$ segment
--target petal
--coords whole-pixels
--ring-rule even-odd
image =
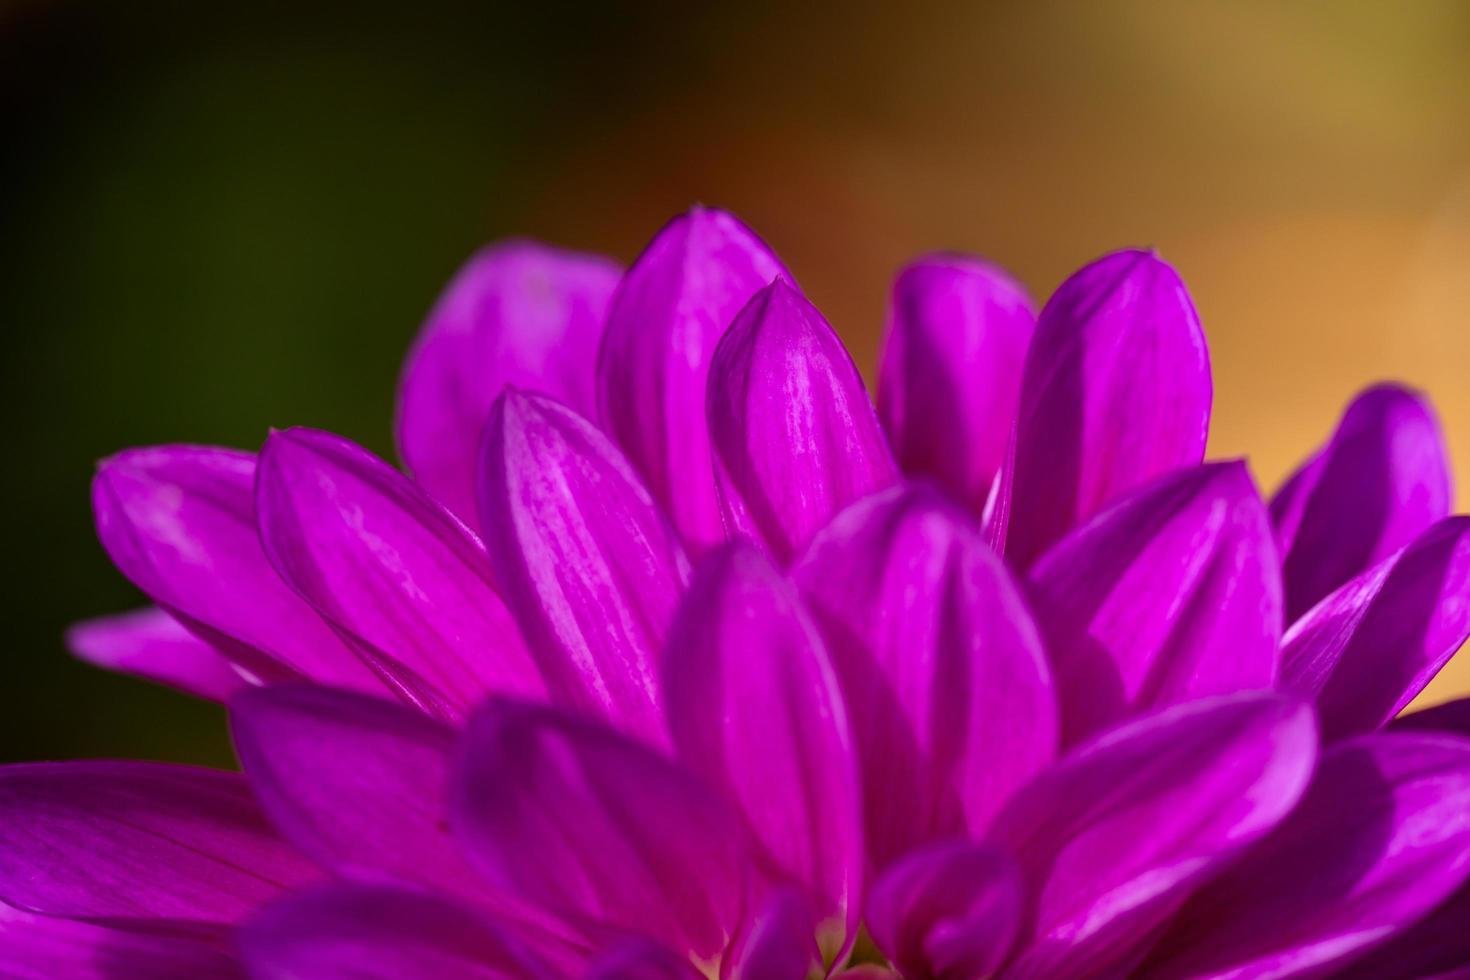
[[[1283,644],[1281,688],[1316,701],[1325,739],[1333,739],[1369,731],[1389,723],[1427,684],[1470,636],[1470,517],[1454,517],[1435,524],[1408,547],[1339,588],[1296,622],[1288,632]]]
[[[291,895],[264,908],[242,927],[238,943],[253,980],[396,980],[408,977],[439,977],[472,980],[540,980],[552,974],[510,935],[469,908],[436,896],[393,888],[346,884],[333,884]]]
[[[981,835],[1006,798],[1054,758],[1057,732],[1056,704],[1050,674],[1036,629],[1007,571],[982,540],[970,517],[930,487],[896,487],[851,506],[815,539],[791,572],[826,640],[845,701],[861,764],[866,832],[872,864],[879,869],[914,845],[966,831]]]
[[[403,475],[349,440],[318,430],[295,428],[271,434],[260,454],[255,492],[260,534],[266,554],[283,578],[327,620],[353,639],[367,643],[365,652],[407,697],[449,718],[459,718],[489,692],[544,697],[544,684],[512,618],[490,583],[491,569],[483,549],[471,533]]]
[[[1081,269],[1061,285],[1042,310],[1025,364],[1018,417],[1014,504],[1007,539],[1007,558],[1023,569],[1064,534],[1121,493],[1173,468],[1197,464],[1203,457],[1213,394],[1206,344],[1194,306],[1176,271],[1150,251],[1128,250],[1110,254]]]
[[[738,316],[716,351],[710,368],[707,406],[717,485],[727,527],[762,541],[779,560],[785,563],[844,506],[896,480],[895,465],[857,369],[834,332],[813,305],[784,280],[778,280],[757,294]]]
[[[220,653],[207,643],[192,634],[166,612],[154,606],[127,613],[94,619],[75,624],[66,631],[66,646],[80,659],[102,668],[143,677],[209,700],[222,701],[249,683]]]
[[[280,685],[244,693],[230,703],[231,730],[241,765],[266,814],[291,842],[314,860],[343,876],[397,880],[476,898],[487,895],[461,854],[446,825],[451,753],[457,736],[452,728],[406,706],[358,694],[308,685]]]
[[[614,928],[641,933],[677,951],[708,962],[725,948],[742,912],[745,872],[739,832],[728,811],[683,770],[646,747],[600,725],[552,709],[493,698],[472,717],[466,734],[451,814],[454,827],[472,860],[493,882],[562,919],[571,929],[591,934]]]
[[[717,343],[753,294],[779,276],[791,278],[775,254],[735,217],[720,210],[696,207],[674,219],[658,233],[625,276],[609,310],[598,368],[598,390],[601,419],[693,550],[700,551],[724,539],[711,467],[709,437],[704,420],[707,376]]]
[[[1445,702],[1431,707],[1398,717],[1390,726],[1393,730],[1414,731],[1438,731],[1470,737],[1470,696],[1456,700]]]
[[[594,408],[594,375],[606,308],[621,273],[616,263],[600,256],[557,249],[528,241],[507,241],[483,248],[464,265],[439,298],[407,358],[399,387],[396,433],[401,456],[419,483],[462,520],[475,522],[475,462],[481,434],[495,400],[507,385],[543,391],[589,416]]]
[[[1470,975],[1470,931],[1465,928],[1470,919],[1470,885],[1463,886],[1428,915],[1351,964],[1348,968],[1332,975],[1339,980],[1382,980],[1386,977],[1434,978],[1438,980],[1463,980]]]
[[[241,974],[230,956],[216,945],[190,937],[164,934],[138,927],[110,926],[33,914],[0,903],[0,975],[13,980],[135,980],[203,980],[207,978],[234,978]]]
[[[257,536],[254,501],[255,458],[250,454],[206,447],[168,446],[127,451],[100,463],[93,485],[93,504],[99,538],[116,566],[141,590],[253,676],[270,681],[302,675],[318,681],[377,691],[384,690],[372,674],[307,604],[284,584],[265,558]]]
[[[1242,462],[1209,464],[1169,474],[1127,495],[1060,541],[1036,562],[1029,577],[1030,594],[1055,667],[1066,745],[1128,715],[1197,697],[1272,686],[1276,676],[1282,623],[1280,574],[1266,509]]]
[[[814,972],[821,976],[821,952],[813,937],[813,917],[804,895],[792,889],[781,889],[772,894],[742,933],[730,953],[728,968],[721,973],[730,980],[804,980]]]
[[[908,855],[890,868],[874,885],[868,901],[867,922],[875,943],[909,980],[968,980],[993,974],[1004,962],[1017,936],[1023,918],[1025,897],[1016,864],[998,849],[966,841],[952,841],[932,845]]]
[[[697,971],[687,958],[678,955],[664,947],[645,939],[630,939],[617,944],[596,958],[587,969],[583,980],[705,980],[706,975]]]
[[[657,658],[690,573],[680,541],[626,461],[601,432],[575,413],[546,397],[510,390],[498,401],[488,425],[481,469],[481,514],[487,533],[485,543],[498,581],[555,701],[606,716],[625,728],[657,741],[664,736],[658,705]]]
[[[1395,385],[1379,385],[1360,394],[1346,410],[1333,437],[1283,487],[1270,504],[1283,562],[1288,621],[1295,620],[1329,593],[1409,543],[1434,522],[1448,516],[1452,499],[1449,457],[1435,415],[1423,395]]]
[[[1022,368],[1035,323],[1035,308],[1022,286],[1002,270],[976,257],[934,254],[906,266],[894,284],[888,326],[878,365],[878,412],[903,472],[928,477],[979,512],[1003,463],[1017,408]]]
[[[1324,754],[1319,772],[1299,807],[1276,831],[1190,901],[1151,957],[1151,975],[1173,977],[1322,975],[1410,924],[1451,894],[1470,873],[1470,742],[1445,736],[1406,733],[1370,736],[1340,744]]]
[[[1197,886],[1283,819],[1305,791],[1316,760],[1315,722],[1309,707],[1265,691],[1191,701],[1110,730],[1063,758],[1018,795],[999,818],[992,838],[1018,858],[1028,891],[1037,901],[1028,944],[1011,968],[1019,976],[1100,975],[1129,969],[1161,926]]]
[[[793,879],[803,884],[819,920],[833,919],[836,935],[856,936],[864,858],[857,765],[842,698],[822,641],[808,617],[793,586],[750,544],[734,543],[716,552],[703,563],[675,620],[665,657],[665,701],[673,742],[683,763],[723,793],[747,820],[760,846],[761,861],[776,880]]]
[[[34,912],[80,918],[131,919],[167,918],[205,922],[230,923],[283,890],[318,879],[319,871],[270,830],[242,777],[235,773],[160,764],[108,762],[74,762],[15,765],[0,768],[0,900]]]

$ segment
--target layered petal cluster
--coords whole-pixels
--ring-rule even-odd
[[[612,261],[513,242],[477,254],[436,305],[403,373],[397,431],[404,471],[337,435],[301,428],[273,432],[256,454],[191,445],[129,450],[99,465],[92,499],[106,552],[154,606],[74,627],[69,643],[81,658],[227,703],[241,773],[111,761],[0,767],[0,975],[21,977],[712,978],[1430,977],[1470,968],[1470,705],[1397,716],[1470,635],[1470,518],[1450,516],[1449,464],[1433,412],[1419,393],[1385,384],[1358,396],[1331,437],[1268,504],[1242,461],[1204,462],[1212,390],[1202,326],[1179,275],[1151,251],[1119,251],[1080,269],[1039,310],[1004,271],[971,256],[926,256],[897,277],[874,403],[837,335],[771,250],[729,213],[698,207],[667,225],[625,274]]]

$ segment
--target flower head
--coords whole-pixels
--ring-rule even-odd
[[[1037,313],[1019,284],[980,259],[931,255],[898,276],[874,406],[837,335],[770,249],[730,214],[700,207],[666,225],[626,274],[606,260],[516,242],[479,253],[437,304],[403,372],[397,425],[406,474],[338,435],[301,428],[273,432],[257,454],[189,445],[130,450],[100,464],[93,497],[103,547],[156,608],[75,627],[69,641],[83,658],[227,702],[242,773],[109,761],[0,768],[0,974],[26,976],[789,978],[1419,976],[1470,965],[1470,742],[1464,703],[1394,720],[1470,634],[1470,519],[1450,516],[1449,466],[1437,423],[1422,395],[1394,385],[1369,389],[1268,505],[1242,462],[1203,462],[1212,398],[1205,337],[1181,278],[1153,252],[1119,251],[1080,269]]]

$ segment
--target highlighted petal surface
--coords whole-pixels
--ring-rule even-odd
[[[94,619],[73,625],[66,633],[66,645],[78,658],[100,667],[146,678],[210,700],[223,700],[248,684],[243,676],[212,646],[191,633],[169,614],[158,608],[151,607],[128,613]]]
[[[610,308],[598,370],[600,417],[693,550],[700,551],[724,539],[711,468],[709,438],[704,421],[707,376],[717,343],[752,295],[778,277],[791,278],[775,254],[735,217],[717,209],[695,207],[663,228],[624,277]]]
[[[1280,577],[1266,509],[1242,463],[1222,463],[1183,470],[1153,482],[1101,512],[1046,553],[1031,570],[1029,591],[1055,667],[1065,740],[1067,745],[1127,715],[1202,696],[1270,687],[1276,679],[1282,612]]]
[[[398,393],[397,441],[404,462],[420,484],[461,519],[473,525],[476,520],[475,464],[481,433],[494,401],[507,385],[542,391],[590,416],[594,409],[594,373],[606,308],[621,273],[617,265],[604,257],[555,249],[523,240],[489,246],[472,257],[440,296],[407,359]]]
[[[1022,368],[1036,319],[1035,310],[1023,288],[1005,272],[975,257],[937,254],[918,260],[904,269],[893,286],[888,329],[878,365],[878,410],[900,466],[906,474],[928,476],[979,512],[1003,463],[1016,414]]]
[[[707,410],[721,505],[728,528],[763,542],[777,560],[785,563],[844,506],[897,480],[896,468],[862,381],[846,350],[816,308],[790,285],[780,279],[753,297],[720,343],[710,368]]]
[[[1197,315],[1182,281],[1171,267],[1150,251],[1129,250],[1108,255],[1084,267],[1061,285],[1042,309],[1025,363],[1018,415],[1013,504],[1006,539],[1007,559],[1023,569],[1064,534],[1121,493],[1171,469],[1199,463],[1204,453],[1212,396],[1207,348]]]

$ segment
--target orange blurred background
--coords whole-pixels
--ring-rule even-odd
[[[752,3],[725,8],[559,4],[532,13],[474,6],[266,5],[204,13],[182,4],[23,3],[2,16],[4,101],[17,154],[6,165],[7,323],[34,332],[6,374],[18,444],[36,460],[9,505],[19,524],[13,545],[29,559],[44,551],[40,584],[16,591],[10,621],[40,622],[13,658],[35,683],[8,693],[4,754],[19,757],[96,751],[213,760],[224,751],[213,712],[65,662],[56,637],[63,622],[133,603],[90,540],[84,490],[91,459],[125,445],[184,439],[254,445],[268,424],[325,424],[386,452],[396,363],[439,286],[478,242],[520,233],[629,258],[668,216],[697,200],[734,209],[778,250],[866,368],[871,369],[891,274],[911,255],[938,248],[980,252],[1012,268],[1041,298],[1075,266],[1115,246],[1152,244],[1185,275],[1210,337],[1216,384],[1212,456],[1246,455],[1266,492],[1331,430],[1344,403],[1366,383],[1393,377],[1428,391],[1438,405],[1465,488],[1470,476],[1470,5],[1454,0],[1311,2]],[[1424,701],[1470,691],[1470,656],[1435,681]],[[49,698],[77,706],[64,722],[35,705]]]

